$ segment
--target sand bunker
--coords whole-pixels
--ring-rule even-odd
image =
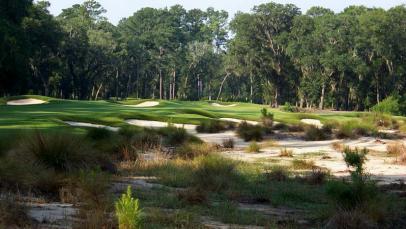
[[[146,101],[148,102],[144,102],[136,105],[126,105],[124,106],[131,107],[140,108],[153,107],[158,106],[160,103],[156,101]]]
[[[213,103],[210,105],[217,107],[234,107],[238,105],[236,104],[224,105],[217,103]]]
[[[26,99],[12,100],[7,102],[7,105],[21,106],[22,105],[34,105],[43,104],[47,102],[42,100],[36,99],[29,98],[31,99]]]
[[[95,128],[104,128],[111,131],[115,132],[119,131],[119,128],[117,127],[106,126],[104,125],[95,124],[80,122],[66,121],[63,123],[65,123],[71,126],[78,127]]]
[[[238,119],[230,118],[220,118],[220,120],[232,122],[237,123],[241,123],[245,121],[246,122],[249,124],[253,125],[257,125],[260,123],[256,121],[250,121]]]
[[[302,123],[315,126],[315,127],[319,128],[323,127],[323,125],[320,120],[312,119],[302,119],[301,122]]]
[[[138,120],[132,119],[134,120],[126,120],[127,123],[131,125],[148,128],[163,128],[168,126],[168,122],[153,121],[145,120]],[[184,128],[189,131],[195,132],[196,127],[197,127],[196,125],[186,124],[179,124],[173,123],[170,125],[172,125],[178,128]]]

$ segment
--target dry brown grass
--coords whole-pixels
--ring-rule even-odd
[[[392,143],[387,146],[387,151],[389,155],[397,157],[396,158],[397,163],[406,164],[406,147],[404,144],[400,143]]]
[[[333,143],[332,144],[332,148],[337,151],[341,152],[343,151],[345,147],[343,143],[341,142],[335,142]]]
[[[268,140],[262,143],[261,142],[261,146],[264,148],[269,147],[275,147],[279,146],[278,142],[274,140]]]
[[[282,149],[280,151],[279,157],[293,157],[293,151],[291,150],[289,150],[286,148]]]

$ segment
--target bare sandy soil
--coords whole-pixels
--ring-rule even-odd
[[[47,102],[42,100],[36,99],[29,98],[31,99],[26,99],[12,100],[7,102],[7,105],[19,106],[26,105],[34,105],[43,104]]]
[[[102,125],[89,123],[79,122],[67,121],[63,122],[71,126],[78,127],[96,128],[104,128],[115,132],[119,131],[119,129],[118,127],[114,127]]]
[[[146,101],[148,102],[144,102],[136,105],[124,105],[128,107],[141,108],[154,107],[159,105],[160,103],[156,101]]]

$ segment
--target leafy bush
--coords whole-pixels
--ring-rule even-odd
[[[246,122],[243,122],[238,126],[237,131],[238,136],[242,138],[246,141],[261,141],[263,138],[264,133],[264,129],[261,126],[257,125],[251,125]]]
[[[118,132],[119,135],[127,138],[131,138],[135,136],[136,135],[138,135],[143,132],[143,129],[135,126],[123,126],[125,127],[121,127]]]
[[[230,138],[228,139],[223,140],[223,144],[222,144],[224,148],[229,149],[233,149],[235,144],[234,139]]]
[[[321,129],[318,128],[314,126],[308,126],[305,130],[305,140],[308,141],[320,141],[329,139],[331,132],[332,132],[331,129],[324,127]]]
[[[254,141],[250,143],[246,150],[246,152],[251,153],[259,153],[261,149],[260,145],[256,142]]]
[[[197,167],[193,175],[193,182],[194,186],[209,191],[218,192],[228,188],[232,183],[236,175],[236,163],[229,159],[224,158],[218,155],[210,155],[198,158],[197,163]]]
[[[400,115],[400,112],[399,107],[400,107],[398,98],[397,98],[393,96],[389,96],[378,104],[373,107],[372,109],[374,112],[385,113],[395,115]]]
[[[227,124],[224,122],[216,120],[205,120],[201,122],[199,126],[196,127],[197,132],[202,133],[217,133],[231,128],[230,124]]]
[[[119,229],[139,229],[141,225],[142,221],[142,211],[139,206],[139,202],[138,199],[134,199],[132,196],[131,188],[129,185],[125,194],[122,194],[121,198],[115,203],[116,215],[118,219]]]

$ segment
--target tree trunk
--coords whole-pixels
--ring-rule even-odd
[[[228,77],[229,77],[230,73],[227,73],[223,79],[220,86],[219,92],[217,98],[217,100],[219,100],[222,90],[224,84]]]
[[[103,83],[101,83],[96,92],[95,98],[96,102],[98,99],[98,97],[102,87],[103,87]]]
[[[253,76],[251,71],[250,76],[250,102],[253,103]]]
[[[118,79],[119,73],[118,68],[116,71],[116,101],[118,101],[118,97],[119,93],[118,89],[119,85]]]
[[[176,99],[175,93],[175,89],[176,85],[175,87],[176,83],[176,69],[174,69],[173,72],[173,78],[172,93],[172,98],[175,99]]]
[[[278,100],[279,94],[278,89],[279,88],[275,87],[275,99],[274,97],[275,101],[275,108],[278,108],[279,104],[278,105]]]
[[[377,104],[380,104],[380,97],[379,82],[379,77],[380,76],[376,75],[376,92]]]
[[[325,83],[323,83],[322,87],[320,100],[319,109],[323,110],[324,109],[324,105],[325,91]]]
[[[162,98],[163,94],[163,84],[162,71],[163,70],[159,69],[159,96],[162,101],[163,96]]]

